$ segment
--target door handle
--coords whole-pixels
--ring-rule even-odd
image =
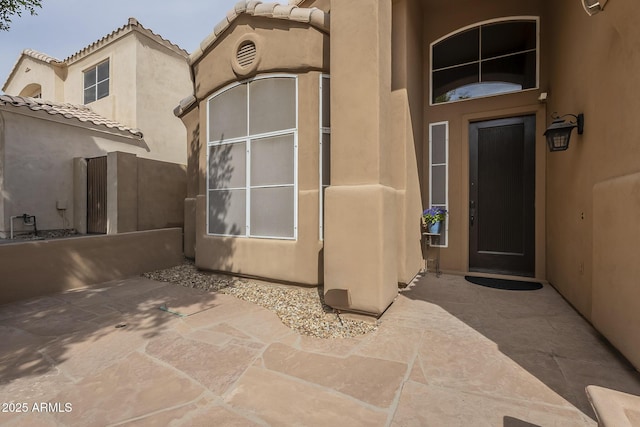
[[[470,225],[472,228],[474,224],[476,211],[475,206],[475,201],[471,200],[473,201],[470,201]]]

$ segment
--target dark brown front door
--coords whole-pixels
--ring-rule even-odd
[[[470,180],[469,213],[470,248],[469,253],[469,271],[534,276],[535,268],[535,116],[530,116],[519,117],[480,122],[470,124]]]

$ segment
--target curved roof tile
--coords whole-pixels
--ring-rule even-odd
[[[146,28],[134,18],[129,18],[128,23],[77,52],[66,58],[64,62],[68,63],[76,61],[106,44],[112,40],[128,33],[134,30],[137,30],[145,34],[157,42],[185,57],[188,57],[188,52],[177,45],[157,34],[151,30]]]
[[[205,51],[213,45],[220,35],[224,33],[230,26],[240,15],[244,14],[269,18],[289,20],[298,22],[307,23],[325,32],[329,32],[330,26],[329,14],[317,8],[303,8],[297,6],[304,0],[289,0],[289,4],[285,5],[278,3],[270,2],[264,3],[258,0],[242,0],[236,4],[232,10],[227,13],[226,17],[215,26],[213,32],[207,37],[203,41],[198,49],[189,56],[189,60],[191,64],[195,63],[203,56]]]
[[[22,54],[49,64],[63,64],[62,60],[52,57],[44,53],[31,49],[24,49]]]
[[[33,111],[43,111],[52,115],[60,115],[67,119],[75,119],[84,123],[89,123],[98,126],[104,126],[110,129],[116,129],[139,139],[143,138],[142,132],[137,129],[133,129],[115,121],[106,118],[97,114],[87,106],[83,105],[77,105],[66,103],[57,103],[34,98],[5,95],[0,95],[0,105],[6,105],[21,108],[27,108]]]

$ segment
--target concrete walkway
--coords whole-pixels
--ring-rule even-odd
[[[483,426],[519,427],[548,426],[596,426],[584,389],[587,384],[594,384],[640,395],[640,376],[550,287],[530,292],[501,291],[472,285],[460,277],[428,275],[402,294],[382,318],[380,328],[373,334],[353,339],[325,340],[301,336],[282,325],[273,312],[226,295],[197,291],[140,278],[135,278],[0,307],[0,425],[17,426],[206,426],[293,425],[316,426]],[[183,318],[157,308],[164,304],[173,311],[189,315]]]

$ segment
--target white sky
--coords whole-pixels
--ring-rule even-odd
[[[13,15],[10,31],[0,31],[0,87],[4,84],[13,66],[24,49],[29,48],[62,60],[127,23],[129,17],[135,17],[142,25],[174,43],[191,53],[212,31],[214,27],[239,0],[99,0],[42,0],[42,8],[37,9],[38,15],[32,16],[27,12],[20,17]]]

